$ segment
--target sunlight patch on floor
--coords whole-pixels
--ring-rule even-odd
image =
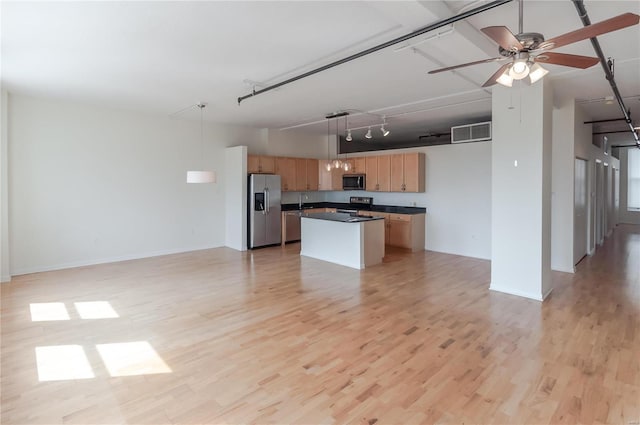
[[[30,303],[31,320],[34,322],[41,321],[57,321],[70,320],[69,315],[64,303],[58,302],[51,303]]]
[[[137,341],[137,342],[102,344],[95,345],[107,369],[112,377],[168,373],[172,372],[171,370],[148,342],[144,341]]]
[[[52,381],[65,380],[88,379],[96,377],[90,365],[83,348],[79,345],[62,345],[60,346],[40,346],[35,348],[38,376],[39,381]]]
[[[95,319],[118,318],[119,316],[112,307],[110,303],[106,301],[93,301],[91,302],[75,302],[74,304],[79,316],[83,319]]]

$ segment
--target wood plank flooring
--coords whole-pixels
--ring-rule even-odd
[[[225,248],[22,276],[1,287],[1,420],[3,424],[110,423],[310,424],[517,423],[593,423],[638,424],[640,417],[640,226],[619,226],[595,256],[584,259],[575,275],[554,273],[554,292],[544,304],[488,290],[491,264],[487,261],[430,252],[391,251],[382,265],[360,271],[298,256],[299,244],[240,253]],[[77,303],[105,301],[119,317],[83,319]],[[68,320],[32,321],[32,309],[55,307],[68,315]],[[68,354],[47,359],[46,354],[63,346],[82,354],[77,360]],[[89,365],[88,377],[75,375],[82,364]],[[114,358],[107,356],[105,347],[123,351]],[[150,359],[140,347],[147,347],[159,357]],[[163,363],[170,371],[153,368]]]

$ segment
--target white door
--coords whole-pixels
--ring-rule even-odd
[[[587,161],[575,158],[574,189],[574,264],[577,264],[587,253],[588,217],[588,201],[587,172]]]
[[[619,210],[619,202],[620,180],[620,176],[619,169],[614,169],[614,190],[613,194],[614,198],[614,221],[613,225],[615,226],[618,224]]]
[[[610,179],[609,168],[607,164],[604,164],[603,175],[603,214],[602,218],[603,240],[604,243],[604,238],[608,236],[609,227],[610,203]]]
[[[596,235],[595,239],[597,244],[600,245],[603,243],[604,235],[604,229],[603,220],[604,216],[603,212],[604,208],[603,207],[604,203],[603,194],[603,164],[597,161],[596,166],[596,196],[595,205],[596,209],[595,213]]]

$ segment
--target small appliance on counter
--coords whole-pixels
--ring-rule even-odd
[[[365,190],[366,184],[366,174],[344,174],[343,177],[343,190]]]
[[[248,248],[250,249],[264,246],[280,244],[281,240],[281,178],[279,175],[257,174],[250,174],[248,178],[248,201],[247,206],[248,216],[247,220],[248,226]]]
[[[358,197],[352,196],[349,200],[349,205],[350,206],[336,209],[336,212],[355,214],[360,210],[370,210],[373,203],[373,197]]]

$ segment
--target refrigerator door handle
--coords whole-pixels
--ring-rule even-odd
[[[264,188],[265,206],[263,213],[265,215],[269,213],[270,207],[269,192],[268,188]]]

